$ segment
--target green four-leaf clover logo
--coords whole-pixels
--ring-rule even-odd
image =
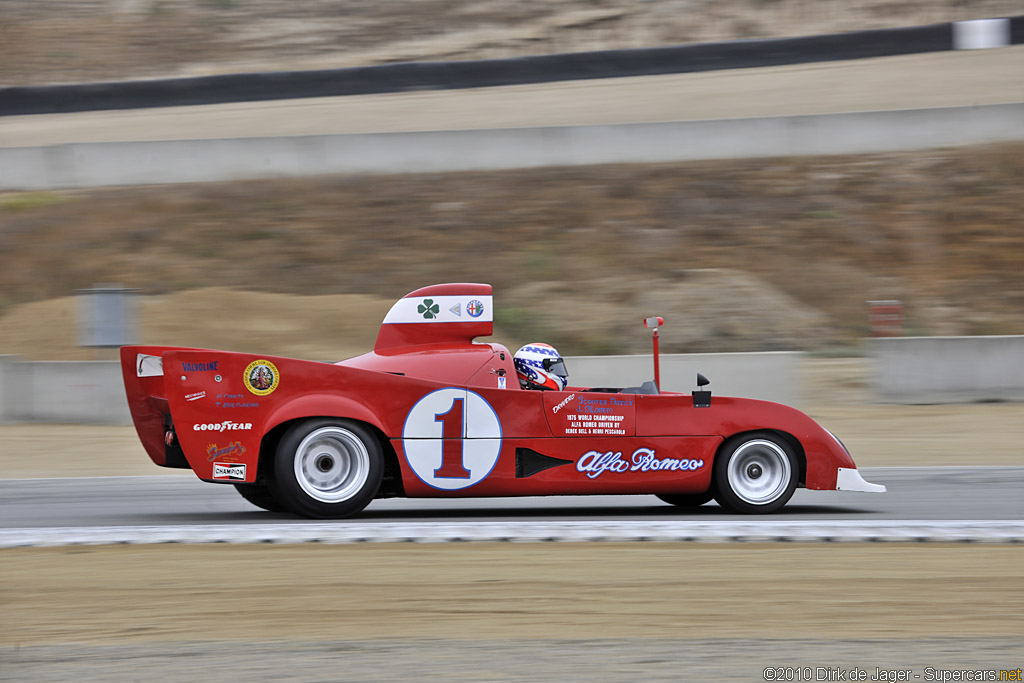
[[[440,310],[438,304],[434,303],[433,299],[425,299],[422,304],[418,305],[417,310],[425,319],[432,319],[436,317]]]

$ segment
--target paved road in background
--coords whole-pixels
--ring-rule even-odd
[[[1024,101],[1024,45],[996,49],[935,53],[882,58],[672,75],[605,79],[503,87],[239,103],[153,109],[0,117],[0,148],[84,142],[227,138],[600,124],[759,117],[979,105]]]
[[[188,476],[176,477],[111,477],[15,480],[0,480],[0,528],[16,528],[233,524],[305,524],[311,520],[265,512],[245,502],[232,487],[205,483]],[[862,468],[865,479],[888,486],[887,494],[798,491],[781,513],[768,517],[779,520],[1024,520],[1024,467],[956,468]],[[654,496],[587,496],[575,497],[468,499],[394,499],[374,501],[358,518],[360,522],[586,521],[748,520],[752,518],[727,515],[712,502],[696,511],[682,511],[663,503]]]

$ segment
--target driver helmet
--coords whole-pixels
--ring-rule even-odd
[[[519,349],[514,356],[514,366],[522,387],[528,389],[549,389],[559,391],[564,390],[568,383],[568,377],[563,359],[555,348],[545,343],[530,343]]]

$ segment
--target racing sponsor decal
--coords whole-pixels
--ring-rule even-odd
[[[227,420],[218,423],[193,424],[193,431],[212,431],[216,432],[237,431],[247,431],[252,429],[252,423],[240,423]]]
[[[633,405],[632,398],[622,398],[615,396],[593,397],[584,397],[579,398],[576,408],[576,412],[585,415],[589,415],[596,416],[613,414],[617,408],[622,408]]]
[[[622,422],[626,416],[602,416],[599,420],[591,416],[577,415],[567,415],[568,423],[564,430],[566,435],[593,435],[616,436],[626,435],[626,430],[622,428]]]
[[[403,449],[409,465],[418,478],[430,487],[445,490],[457,490],[467,488],[484,480],[496,466],[502,443],[502,434],[500,422],[495,411],[483,397],[472,391],[456,388],[443,388],[423,396],[408,413],[403,429]]]
[[[500,389],[506,389],[507,384],[506,383],[506,377],[504,376],[498,376],[497,381],[499,390]]]
[[[185,395],[185,400],[189,402],[195,401],[206,397],[206,391],[200,391],[198,392],[190,393]]]
[[[213,479],[223,479],[241,481],[245,480],[246,464],[226,463],[214,463],[213,468]]]
[[[217,372],[219,369],[219,361],[211,361],[209,362],[181,362],[183,372]]]
[[[220,459],[227,460],[235,460],[246,452],[245,447],[238,441],[234,441],[223,447],[212,443],[208,445],[206,450],[208,457],[208,462]]]
[[[635,450],[630,458],[624,459],[621,452],[608,451],[604,452],[590,451],[581,457],[576,464],[577,470],[586,474],[588,478],[595,479],[607,472],[612,473],[665,471],[696,471],[705,465],[703,459],[692,459],[660,458],[656,456],[654,449],[642,447]]]
[[[571,394],[559,403],[552,408],[552,413],[556,414],[562,409],[570,402],[575,399],[576,395],[575,394]]]
[[[633,405],[633,397],[615,394],[583,393],[573,393],[551,406],[552,429],[567,436],[626,436],[633,433],[634,410]]]
[[[428,320],[435,319],[440,311],[439,305],[435,303],[433,299],[429,298],[423,300],[423,302],[417,306],[417,312],[421,314],[423,318]]]
[[[216,398],[215,405],[222,408],[257,408],[260,406],[259,402],[245,400],[247,395],[241,394],[217,394]]]
[[[259,359],[249,364],[245,369],[243,378],[247,389],[254,395],[265,396],[275,391],[278,386],[280,378],[276,365],[265,359]]]
[[[493,322],[493,316],[491,308],[492,296],[481,295],[473,297],[465,295],[437,295],[430,297],[411,297],[398,300],[389,311],[384,320],[383,324],[474,322]]]

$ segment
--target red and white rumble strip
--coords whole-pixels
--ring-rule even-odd
[[[884,520],[864,522],[828,521],[722,521],[609,522],[605,521],[555,522],[534,522],[527,527],[517,522],[409,523],[376,523],[340,522],[300,524],[202,525],[0,529],[0,548],[83,545],[184,543],[285,544],[308,543],[407,542],[431,543],[442,542],[750,542],[970,542],[1003,544],[1024,543],[1024,520]]]

